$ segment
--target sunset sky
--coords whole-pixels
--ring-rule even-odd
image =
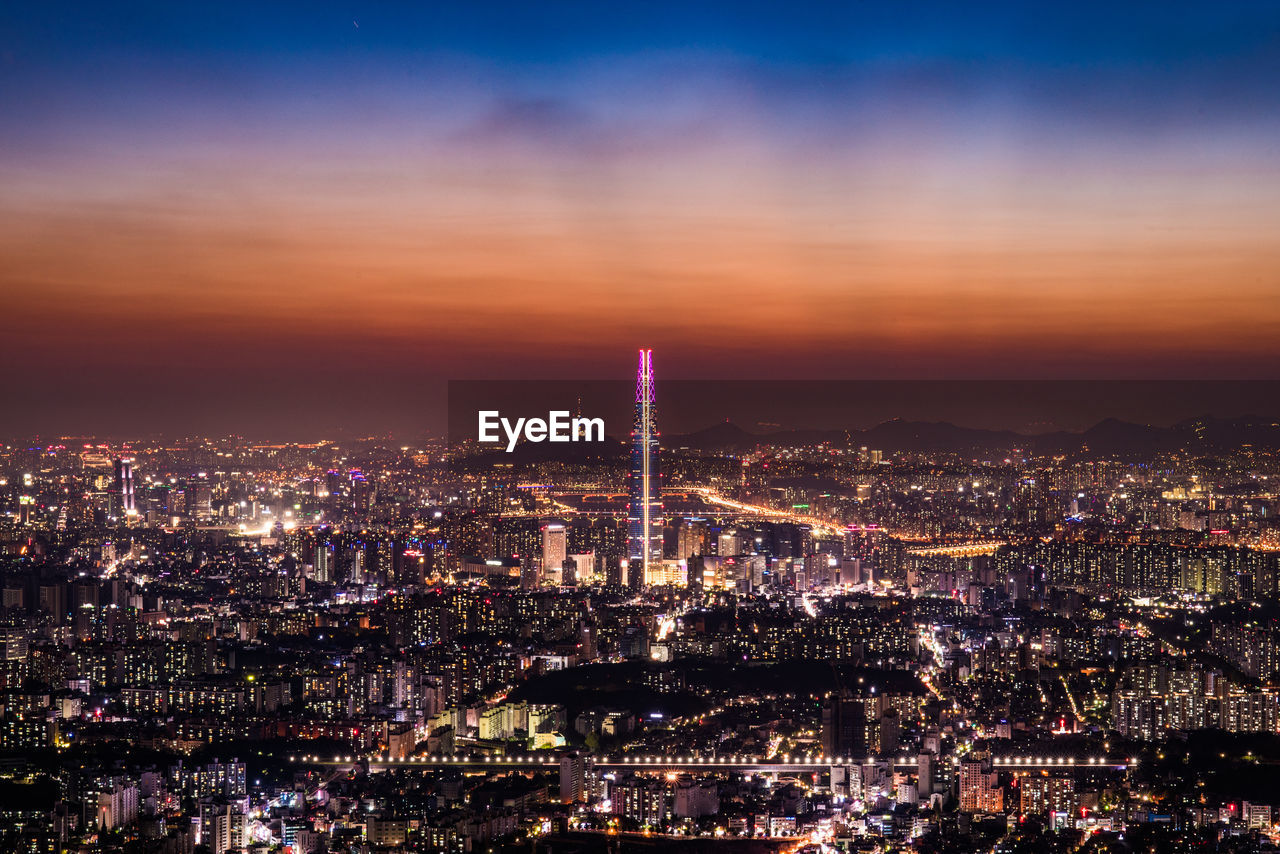
[[[1190,3],[559,3],[8,3],[0,25],[0,432],[413,430],[446,378],[627,376],[637,346],[652,347],[662,376],[686,378],[1280,378],[1280,3]]]

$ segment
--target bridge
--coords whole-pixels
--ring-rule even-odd
[[[800,773],[828,772],[834,767],[861,765],[867,762],[886,762],[896,769],[916,769],[918,758],[912,755],[867,759],[845,756],[810,755],[765,757],[742,755],[711,757],[688,755],[631,755],[582,757],[595,768],[644,771],[729,771],[784,775]],[[559,769],[562,756],[553,755],[445,754],[396,757],[385,755],[336,755],[332,757],[313,755],[291,756],[290,762],[320,766],[351,766],[366,763],[371,771],[393,768],[445,768],[515,770]],[[1053,770],[1127,770],[1137,765],[1137,760],[1100,756],[1085,757],[1017,756],[991,757],[993,769],[1014,771]],[[953,756],[952,763],[958,765],[960,760]]]
[[[933,545],[912,547],[906,549],[907,554],[914,556],[920,556],[973,557],[981,555],[993,554],[1007,543],[1003,542],[990,541],[984,542]]]

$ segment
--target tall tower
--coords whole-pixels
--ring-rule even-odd
[[[629,485],[628,530],[628,556],[632,578],[636,577],[636,563],[640,564],[640,582],[645,584],[650,576],[650,565],[662,560],[663,529],[659,464],[659,450],[651,350],[641,349],[639,353],[634,424],[631,436],[631,467]]]

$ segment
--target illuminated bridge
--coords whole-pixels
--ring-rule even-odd
[[[911,547],[906,550],[909,555],[919,556],[974,557],[979,555],[994,554],[1005,542],[978,542],[973,543]]]
[[[860,765],[868,761],[888,762],[896,769],[915,769],[918,757],[909,755],[867,760],[850,757],[830,757],[818,755],[767,757],[740,755],[705,757],[686,755],[622,755],[586,757],[594,768],[629,769],[641,771],[739,771],[781,775],[829,771],[833,767]],[[326,756],[309,755],[291,756],[290,761],[317,766],[351,766],[366,763],[370,770],[397,768],[531,769],[559,769],[561,757],[553,755],[482,755],[453,754],[400,757],[344,755]],[[1013,771],[1110,769],[1122,771],[1137,765],[1137,760],[1107,757],[1002,756],[992,758],[993,768]]]

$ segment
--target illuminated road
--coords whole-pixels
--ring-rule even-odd
[[[1059,678],[1062,684],[1073,713],[1078,721],[1083,721],[1084,717],[1070,687],[1065,675],[1060,675]]]
[[[809,525],[814,528],[834,534],[843,531],[845,526],[831,521],[761,505],[754,505],[727,498],[708,487],[688,487],[684,491],[696,493],[706,502],[745,513],[766,517],[786,520]]]
[[[676,496],[694,494],[709,504],[731,509],[746,515],[790,521],[808,525],[825,533],[840,533],[846,528],[842,523],[761,505],[749,504],[725,497],[709,487],[683,486],[663,491],[667,495]],[[596,515],[616,515],[626,511],[624,506],[608,506],[597,508],[587,508],[569,505],[557,500],[555,496],[547,495],[557,513],[589,516]],[[545,511],[533,512],[504,512],[502,516],[512,518],[534,518],[547,515]],[[619,500],[626,498],[624,494],[597,492],[590,493],[590,497]],[[566,496],[571,494],[586,497],[585,493],[561,493]]]
[[[789,509],[778,509],[765,505],[753,504],[726,497],[709,487],[684,486],[664,492],[677,496],[694,494],[708,504],[736,511],[741,514],[808,525],[823,534],[841,534],[849,527],[845,523],[799,513]],[[985,541],[972,543],[940,544],[923,544],[906,549],[909,554],[927,556],[971,557],[993,553],[1006,543],[999,541]],[[548,496],[557,512],[562,514],[591,515],[616,515],[623,510],[619,507],[588,508],[571,506]],[[618,500],[624,499],[626,495],[604,492],[590,493],[590,497]],[[882,528],[877,528],[886,535],[910,542],[911,537]],[[543,513],[503,513],[510,517],[543,517]],[[588,494],[573,493],[584,497]]]
[[[920,624],[916,627],[918,640],[921,646],[930,652],[933,660],[928,664],[928,669],[920,673],[919,677],[924,685],[940,700],[948,700],[933,681],[933,672],[941,667],[945,658],[945,652],[937,641],[936,632],[933,626],[926,624]]]

